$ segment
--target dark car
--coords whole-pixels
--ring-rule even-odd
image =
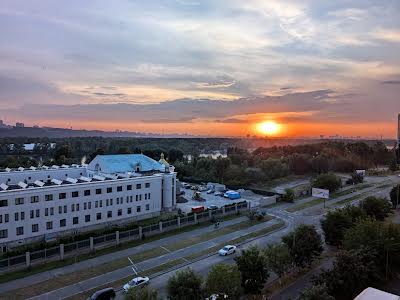
[[[113,288],[105,288],[107,289],[100,290],[94,293],[88,300],[108,300],[115,299],[116,295],[116,294]]]

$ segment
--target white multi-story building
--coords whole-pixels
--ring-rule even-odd
[[[163,157],[158,162],[142,154],[128,154],[126,155],[99,155],[87,165],[56,166],[25,169],[19,168],[15,170],[7,169],[0,172],[0,246],[12,246],[39,240],[46,240],[54,238],[60,235],[73,234],[101,227],[133,221],[159,215],[162,210],[172,210],[176,204],[176,174],[173,167],[166,162]]]

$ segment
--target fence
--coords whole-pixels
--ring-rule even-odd
[[[240,202],[217,209],[194,214],[183,217],[178,217],[177,219],[169,220],[130,230],[124,231],[117,231],[113,233],[101,236],[91,237],[88,239],[66,244],[61,244],[57,246],[32,252],[27,252],[22,255],[15,256],[0,260],[0,272],[5,272],[22,268],[52,260],[62,260],[69,257],[73,257],[79,254],[94,252],[97,249],[118,245],[124,242],[141,239],[145,236],[153,235],[175,229],[181,227],[207,221],[218,216],[231,215],[239,211],[245,210],[249,207],[247,202]]]

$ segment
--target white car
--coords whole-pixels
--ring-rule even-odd
[[[233,245],[228,245],[224,246],[222,249],[221,248],[218,252],[219,255],[224,256],[225,256],[235,253],[237,247]]]
[[[149,282],[149,277],[138,277],[134,278],[124,285],[123,288],[125,292],[128,292],[129,289],[138,287],[142,287],[148,284]]]
[[[224,194],[225,193],[221,192],[218,191],[213,194],[216,196],[223,196]]]

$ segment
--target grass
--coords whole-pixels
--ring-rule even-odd
[[[29,286],[23,289],[21,296],[29,296],[37,295],[69,285],[109,272],[128,266],[128,262],[126,257],[124,257],[90,268],[67,274],[62,276],[62,283],[58,280],[49,280]],[[199,235],[178,243],[171,243],[163,245],[169,250],[174,251],[185,248],[192,245],[212,239],[216,237],[247,228],[254,225],[262,222],[266,222],[272,219],[272,217],[267,216],[261,221],[246,221],[231,225],[216,231]],[[137,263],[169,253],[168,251],[161,247],[155,247],[155,248],[135,254],[131,256],[132,260]]]
[[[32,275],[51,270],[73,264],[82,261],[117,251],[126,249],[138,246],[149,242],[176,235],[182,233],[205,227],[210,226],[210,222],[205,222],[203,223],[190,225],[175,229],[151,236],[148,236],[145,241],[139,240],[134,240],[123,243],[118,246],[113,246],[96,250],[96,253],[90,253],[80,254],[76,256],[67,258],[62,261],[51,261],[46,263],[35,265],[30,268],[21,269],[16,271],[8,272],[0,275],[0,283],[2,283],[14,280]],[[242,216],[242,215],[231,215],[223,217],[224,221],[230,220]]]
[[[286,209],[286,211],[290,212],[294,212],[310,207],[324,202],[324,199],[321,199],[317,198],[319,199],[314,199],[312,200],[298,205],[292,206]]]

